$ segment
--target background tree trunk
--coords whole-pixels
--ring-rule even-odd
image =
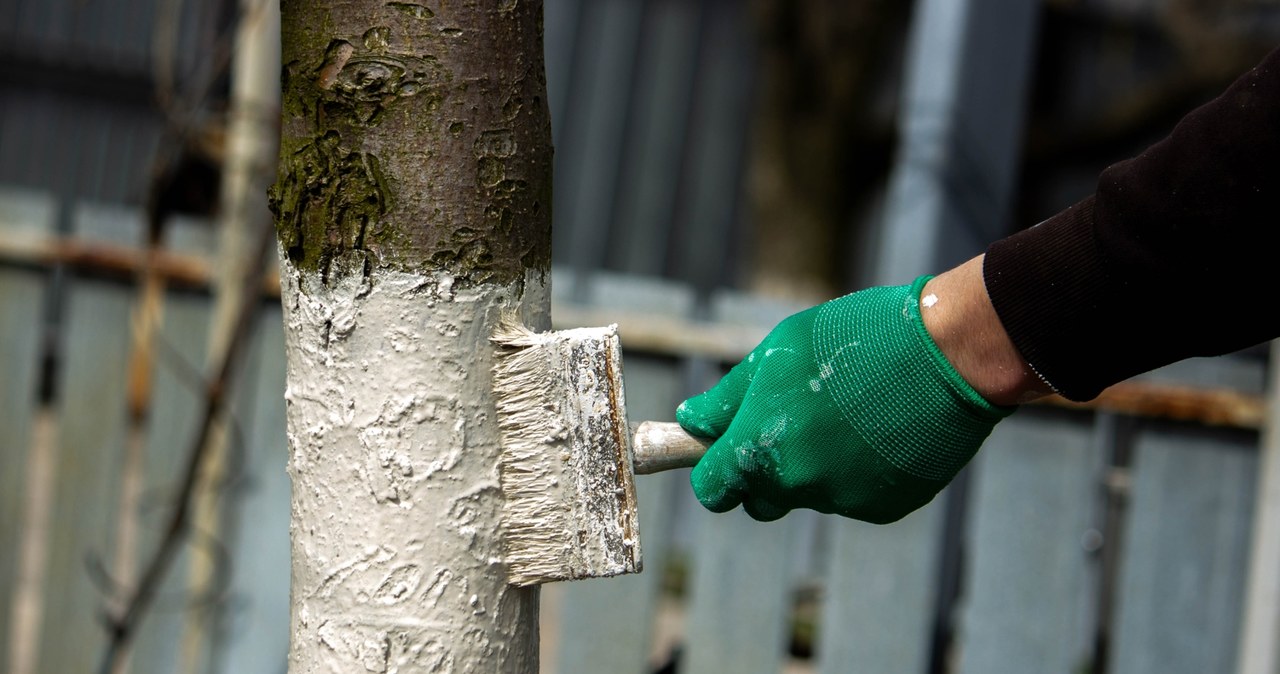
[[[753,0],[751,10],[760,50],[757,66],[758,89],[747,175],[755,241],[747,285],[755,292],[770,296],[809,302],[825,300],[850,288],[851,281],[866,275],[856,269],[863,233],[853,231],[857,213],[887,177],[893,145],[891,106],[881,105],[884,76],[900,47],[912,3],[893,0],[846,2],[827,0]]]
[[[532,326],[547,327],[549,311],[551,149],[542,54],[540,2],[439,3],[285,0],[282,4],[284,87],[280,169],[272,197],[280,243],[288,362],[288,428],[293,486],[292,672],[532,672],[537,670],[537,592],[508,587],[499,538],[498,438],[490,391],[491,331],[503,311],[517,312]]]

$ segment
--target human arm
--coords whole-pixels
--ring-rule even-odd
[[[983,398],[996,405],[1011,406],[1029,402],[1053,392],[1023,358],[1007,334],[990,300],[982,274],[984,255],[980,255],[928,281],[922,290],[921,310],[924,326],[942,353],[956,370]]]
[[[1280,314],[1269,307],[1277,259],[1272,234],[1280,221],[1280,52],[1278,48],[1214,99],[1184,117],[1170,135],[1136,157],[1111,166],[1100,175],[1095,193],[1042,223],[991,244],[984,257],[984,280],[991,302],[1018,351],[1055,390],[1071,400],[1089,400],[1113,383],[1187,357],[1225,354],[1280,335]]]
[[[991,244],[987,252],[935,278],[924,292],[955,299],[922,311],[929,332],[962,376],[991,402],[1016,405],[1059,390],[1068,398],[1087,401],[1107,386],[1142,372],[1195,355],[1221,355],[1280,335],[1280,313],[1266,309],[1266,294],[1276,262],[1271,233],[1280,217],[1280,49],[1276,49],[1219,96],[1186,116],[1169,136],[1135,158],[1110,166],[1100,177],[1096,193],[1038,225]]]
[[[956,474],[1011,406],[1056,391],[1074,400],[1089,400],[1110,384],[1185,357],[1225,353],[1280,335],[1280,313],[1271,310],[1269,292],[1276,257],[1269,235],[1280,213],[1280,55],[1278,49],[1219,97],[1185,117],[1170,136],[1134,159],[1109,167],[1100,178],[1096,194],[1035,227],[991,244],[986,253],[919,286],[898,286],[887,304],[881,288],[846,296],[831,312],[850,316],[832,333],[831,322],[817,321],[818,307],[789,319],[714,389],[683,404],[676,417],[690,432],[720,438],[691,476],[695,493],[706,507],[722,512],[741,503],[754,518],[775,519],[791,508],[806,507],[875,522],[894,521],[927,502]],[[896,315],[919,321],[924,339],[869,340],[877,327]],[[823,355],[813,344],[874,345],[833,369],[830,346]],[[843,396],[812,395],[804,389],[815,373],[830,375],[833,385],[818,377],[822,392],[845,391]],[[855,334],[860,322],[874,330]],[[762,358],[769,351],[786,358]]]

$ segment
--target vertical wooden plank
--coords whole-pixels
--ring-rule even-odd
[[[1016,0],[920,0],[911,30],[900,123],[904,131],[888,188],[871,284],[900,284],[976,253],[1003,225],[1009,203],[1037,5]],[[941,595],[939,561],[955,552],[942,549],[940,535],[952,489],[947,489],[929,505],[899,522],[878,529],[846,521],[832,527],[832,560],[819,657],[823,671],[889,671],[919,674],[930,665],[934,613],[948,598]]]
[[[229,543],[231,578],[225,632],[216,636],[214,672],[274,672],[285,671],[289,635],[289,507],[290,484],[285,468],[288,456],[285,428],[283,325],[279,307],[264,308],[250,357],[246,361],[243,404],[238,404],[241,437],[231,437],[232,446],[239,444],[240,485],[232,494]]]
[[[662,274],[667,248],[687,127],[690,123],[684,103],[676,104],[689,98],[698,50],[700,11],[696,3],[673,0],[655,0],[650,3],[650,28],[646,33],[646,60],[639,65],[635,118],[633,155],[625,159],[635,179],[619,197],[623,201],[611,240],[609,255],[610,267],[627,273],[654,276]]]
[[[549,88],[549,95],[556,95],[551,101],[560,103],[560,109],[553,112],[553,138],[556,148],[555,164],[556,204],[564,204],[555,208],[553,214],[553,252],[555,264],[568,265],[573,262],[563,256],[573,247],[574,239],[582,233],[580,227],[602,226],[608,223],[584,223],[579,220],[577,205],[581,194],[578,184],[591,169],[598,167],[586,138],[590,120],[597,115],[595,91],[598,85],[594,73],[599,52],[609,46],[602,33],[602,18],[611,3],[587,0],[581,1],[565,28],[572,27],[571,40],[561,73],[562,81],[555,89]]]
[[[681,240],[668,243],[668,270],[703,294],[730,283],[728,254],[734,244],[734,229],[738,224],[741,180],[751,102],[753,69],[748,58],[750,38],[747,14],[740,3],[714,1],[706,3],[707,21],[697,67],[701,77],[696,83],[685,162],[679,179],[685,183],[683,203],[677,202],[674,224]]]
[[[1248,577],[1246,583],[1238,674],[1277,674],[1280,670],[1280,342],[1273,342],[1270,348],[1268,408],[1267,419],[1260,447],[1260,467],[1257,479],[1258,496],[1254,511]]]
[[[1024,672],[1078,672],[1090,664],[1092,647],[1089,615],[1094,603],[1090,554],[1082,543],[1093,524],[1094,502],[1098,495],[1099,448],[1091,441],[1090,416],[1026,408],[1000,424],[975,459],[964,589],[967,598],[962,617],[959,671],[963,674],[1020,674]]]
[[[762,524],[749,518],[740,508],[725,514],[712,514],[694,504],[693,509],[684,514],[693,533],[687,553],[693,564],[688,604],[685,655],[679,670],[699,674],[722,672],[779,672],[783,665],[798,556],[795,552],[810,519],[807,512],[794,512],[777,521]],[[714,320],[733,324],[774,325],[795,308],[727,293],[716,295],[711,308]]]
[[[1122,548],[1117,623],[1109,671],[1131,674],[1172,674],[1231,671],[1235,665],[1245,573],[1258,458],[1253,434],[1150,424],[1136,441],[1128,534]]]
[[[579,282],[586,282],[591,270],[602,266],[616,198],[617,177],[625,159],[622,155],[634,88],[633,82],[644,3],[636,0],[596,0],[597,23],[582,37],[590,39],[590,58],[582,65],[581,74],[589,79],[584,90],[586,111],[580,117],[581,150],[574,160],[580,164],[578,178],[568,185],[561,183],[566,198],[557,200],[557,227],[563,222],[570,228],[566,260],[577,271]],[[586,287],[576,289],[576,297],[580,299],[585,296]]]
[[[548,103],[551,109],[554,134],[558,142],[559,128],[554,121],[564,114],[563,102],[572,55],[572,43],[577,29],[576,20],[579,0],[544,0],[544,54],[548,91]]]
[[[935,272],[979,252],[986,244],[1005,231],[1021,135],[1026,82],[1039,5],[1018,0],[920,0],[912,28],[900,123],[904,131],[888,188],[882,236],[875,275],[876,283],[900,283],[917,274]]]
[[[44,591],[45,607],[38,672],[92,672],[102,654],[105,632],[98,617],[104,606],[103,588],[91,580],[86,564],[91,557],[108,566],[113,558],[125,414],[123,394],[129,343],[130,290],[122,284],[74,278],[68,285],[65,320],[62,336],[64,357],[59,375],[57,420],[59,453],[46,585]]]
[[[817,648],[818,671],[824,674],[851,672],[924,672],[928,664],[930,628],[936,589],[937,535],[943,510],[935,502],[890,525],[878,526],[851,520],[830,520],[831,548],[821,631]]]
[[[639,477],[636,481],[645,572],[627,577],[574,582],[544,589],[556,610],[544,620],[544,629],[555,636],[542,670],[573,674],[580,672],[646,673],[663,562],[668,550],[672,500],[669,496],[688,472],[684,471]],[[587,299],[591,308],[672,316],[686,315],[692,305],[692,297],[685,287],[650,280],[595,273],[592,278]],[[627,350],[623,367],[628,418],[633,422],[645,419],[672,420],[681,385],[677,363]],[[562,294],[570,287],[563,283]]]
[[[23,547],[25,505],[28,498],[28,451],[31,446],[32,421],[37,406],[36,391],[45,302],[45,274],[0,266],[0,418],[0,543],[0,620],[0,669],[11,665],[14,606]],[[29,193],[5,190],[0,192],[0,237],[27,236],[49,231],[53,219],[48,200]]]
[[[58,460],[54,486],[43,616],[37,672],[91,671],[98,665],[106,639],[100,616],[107,604],[116,539],[125,430],[125,374],[129,353],[133,289],[125,283],[70,276],[65,288],[65,311],[59,338],[61,342],[55,409]],[[118,244],[134,244],[142,226],[137,210],[76,205],[72,219],[73,234],[83,239]]]
[[[566,585],[561,591],[555,671],[567,674],[582,672],[641,673],[650,671],[649,657],[653,622],[664,560],[669,547],[666,533],[671,515],[671,491],[681,476],[678,472],[638,477],[636,484],[644,558],[644,573],[620,578],[587,580]],[[672,413],[679,388],[678,371],[673,362],[626,353],[624,367],[628,412],[633,420],[646,419],[673,420]]]
[[[789,582],[792,576],[792,551],[799,529],[793,525],[794,514],[772,523],[756,522],[739,509],[726,514],[696,513],[692,523],[698,535],[689,553],[693,560],[693,567],[685,656],[679,671],[694,674],[742,673],[742,674],[781,672],[786,641],[786,626],[793,589]]]
[[[166,292],[160,337],[167,346],[159,347],[154,355],[152,393],[143,464],[143,498],[138,511],[120,515],[136,518],[139,535],[134,557],[136,565],[131,577],[136,579],[159,545],[169,516],[175,506],[181,475],[203,404],[203,365],[211,301],[202,293]],[[159,600],[140,624],[131,659],[134,672],[179,671],[179,654],[185,617],[203,606],[188,584],[188,556],[218,554],[212,542],[203,538],[206,532],[191,532],[171,566],[160,588]]]

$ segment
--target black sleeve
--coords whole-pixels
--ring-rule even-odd
[[[1111,166],[1101,174],[1095,194],[1040,224],[992,244],[985,255],[984,276],[987,291],[1007,332],[1028,363],[1058,392],[1073,400],[1090,400],[1108,386],[1134,375],[1191,356],[1224,354],[1280,335],[1274,272],[1279,268],[1273,235],[1280,221],[1280,52],[1278,48],[1218,97],[1184,117],[1169,136],[1136,157]]]

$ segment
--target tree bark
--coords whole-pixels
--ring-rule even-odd
[[[498,438],[489,378],[493,350],[487,341],[502,312],[514,312],[536,327],[549,326],[551,144],[542,55],[541,2],[510,0],[446,3],[286,0],[282,1],[283,119],[279,175],[271,197],[279,236],[287,342],[289,466],[293,487],[292,672],[532,672],[537,670],[537,592],[507,586],[499,528]]]

